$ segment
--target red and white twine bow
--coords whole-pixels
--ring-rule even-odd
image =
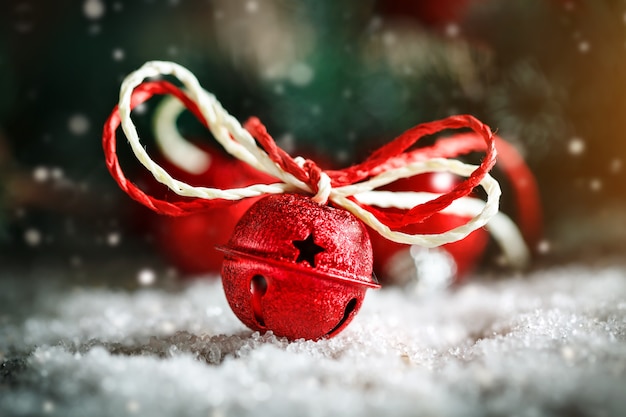
[[[311,194],[314,201],[323,204],[330,202],[349,211],[383,236],[395,242],[433,247],[462,239],[475,230],[486,225],[493,218],[498,224],[500,238],[509,241],[503,247],[511,262],[519,264],[527,261],[528,252],[516,227],[507,217],[498,213],[500,186],[488,173],[496,161],[496,138],[488,127],[470,115],[455,116],[411,128],[394,140],[376,151],[362,163],[340,170],[321,170],[313,161],[292,157],[278,147],[257,117],[249,118],[244,127],[224,109],[214,96],[202,88],[194,75],[182,66],[171,62],[153,61],[127,76],[121,86],[119,103],[106,122],[103,134],[103,145],[108,169],[121,188],[134,199],[159,213],[176,216],[196,212],[245,198],[288,192],[303,192]],[[175,179],[149,157],[140,142],[137,130],[131,119],[131,110],[153,96],[166,94],[173,95],[203,123],[227,152],[257,169],[275,177],[279,182],[226,190],[206,187],[195,187]],[[162,183],[179,195],[194,198],[180,201],[163,201],[147,195],[125,177],[118,162],[116,151],[116,131],[120,124],[137,159]],[[468,177],[449,192],[439,195],[415,192],[397,193],[374,190],[394,181],[423,173],[444,171]],[[451,212],[470,216],[467,223],[443,233],[433,234],[410,234],[398,231],[406,226],[422,222],[437,212]],[[475,132],[471,139],[439,141],[432,146],[410,151],[410,147],[421,138],[444,130],[469,128]],[[449,158],[478,148],[487,152],[480,166],[469,165]],[[480,184],[486,192],[488,200],[468,203],[468,194]],[[162,80],[145,82],[146,78],[174,75],[184,87],[184,91],[170,83]],[[389,212],[375,208],[395,207],[403,211]]]

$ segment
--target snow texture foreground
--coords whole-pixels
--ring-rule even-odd
[[[0,377],[0,416],[54,415],[59,416],[294,416],[466,416],[499,415],[626,416],[626,267],[606,265],[555,267],[520,276],[501,277],[494,281],[476,280],[449,293],[423,299],[394,287],[368,293],[362,312],[344,332],[332,340],[292,342],[248,331],[230,312],[218,280],[201,280],[178,288],[158,287],[127,290],[82,286],[26,285],[16,277],[3,276],[2,309],[11,308],[0,316],[0,350],[2,366]]]

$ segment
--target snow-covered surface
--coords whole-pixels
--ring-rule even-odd
[[[0,302],[0,416],[228,416],[505,416],[626,416],[626,267],[616,262],[599,264],[551,266],[522,275],[482,276],[451,292],[423,298],[394,287],[368,292],[362,311],[343,333],[331,340],[286,342],[269,334],[261,335],[248,331],[229,310],[218,280],[206,279],[175,285],[157,280],[153,286],[129,288],[77,283],[41,273],[32,283],[11,272],[2,272]]]

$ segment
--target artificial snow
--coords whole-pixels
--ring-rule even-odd
[[[290,342],[270,334],[252,333],[239,322],[228,307],[219,281],[215,277],[172,284],[157,280],[151,287],[113,288],[109,285],[65,283],[62,277],[44,276],[30,282],[19,276],[2,273],[0,303],[0,416],[232,416],[509,416],[626,416],[626,267],[614,263],[594,266],[575,265],[552,267],[525,274],[473,277],[469,283],[447,292],[421,297],[401,288],[388,286],[378,291],[368,291],[362,310],[346,330],[331,340]]]

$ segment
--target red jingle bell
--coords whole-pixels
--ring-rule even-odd
[[[294,339],[317,339],[334,336],[344,329],[361,307],[367,288],[380,288],[372,273],[372,252],[370,240],[365,226],[348,211],[316,203],[306,196],[297,194],[280,194],[266,197],[256,202],[240,220],[227,246],[221,248],[225,255],[222,272],[224,290],[230,306],[240,320],[251,329],[259,331],[272,330],[276,335]]]

